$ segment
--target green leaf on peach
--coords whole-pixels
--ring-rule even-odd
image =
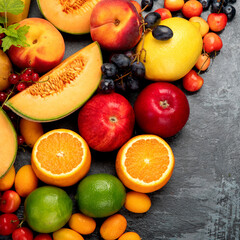
[[[10,25],[7,29],[0,27],[0,33],[3,32],[6,34],[6,38],[5,36],[2,40],[2,47],[4,52],[10,48],[13,45],[17,47],[26,47],[30,45],[26,42],[26,33],[28,32],[29,26],[23,26],[16,29],[16,26],[17,28],[18,24],[13,24],[15,25]]]
[[[24,8],[24,4],[23,1],[19,0],[1,0],[0,3],[0,12],[6,12],[11,13],[15,15],[22,13]]]

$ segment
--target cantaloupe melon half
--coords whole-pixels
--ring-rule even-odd
[[[84,34],[90,32],[90,18],[92,11],[93,7],[101,0],[37,0],[38,6],[41,12],[45,18],[49,21],[57,28],[61,31],[73,34]]]
[[[17,153],[18,144],[17,143],[17,135],[15,130],[10,120],[7,115],[1,107],[0,109],[0,178],[1,178],[6,174],[13,164],[15,160]]]
[[[7,101],[6,105],[20,116],[31,121],[46,122],[57,120],[66,116],[78,109],[80,107],[90,98],[97,88],[101,79],[101,73],[102,57],[100,48],[97,42],[93,42],[93,43],[80,50],[65,60],[59,65],[39,79],[39,81],[11,98]]]

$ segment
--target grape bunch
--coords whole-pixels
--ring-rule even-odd
[[[144,80],[145,72],[145,67],[143,63],[137,59],[133,51],[129,51],[125,53],[117,53],[113,54],[110,58],[110,62],[105,63],[101,66],[101,70],[103,75],[99,87],[100,91],[104,93],[110,93],[114,91],[118,92],[122,94],[139,90],[141,87]]]

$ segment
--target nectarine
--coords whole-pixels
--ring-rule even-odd
[[[126,0],[103,0],[98,2],[94,8],[90,20],[90,30],[91,36],[93,41],[98,41],[101,47],[107,50],[112,51],[122,51],[130,49],[136,45],[140,39],[142,32],[141,23],[141,19],[139,14],[134,6],[130,1]]]
[[[51,23],[46,20],[39,18],[28,18],[19,22],[20,26],[26,25],[30,27],[26,36],[27,44],[30,46],[24,47],[20,47],[12,46],[9,50],[8,54],[13,64],[22,69],[29,68],[33,68],[35,72],[42,73],[49,71],[60,63],[64,55],[65,51],[65,45],[64,40],[61,34]]]

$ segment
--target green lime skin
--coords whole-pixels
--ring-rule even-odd
[[[84,214],[90,217],[97,218],[101,218],[109,216],[119,211],[123,205],[125,201],[126,195],[126,191],[124,186],[118,178],[112,175],[108,174],[94,174],[86,177],[79,183],[77,191],[77,199],[79,210]]]
[[[32,229],[40,233],[48,233],[53,232],[59,229],[65,225],[68,221],[71,216],[72,212],[73,205],[72,201],[65,191],[59,188],[51,186],[44,186],[38,188],[28,195],[25,201],[24,206],[25,207],[24,211],[24,215],[27,222]]]

